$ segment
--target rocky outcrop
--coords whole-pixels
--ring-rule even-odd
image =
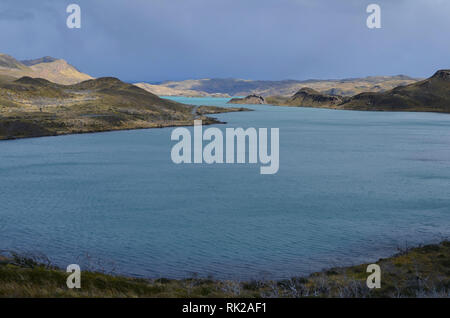
[[[286,106],[311,107],[322,107],[333,108],[342,103],[345,99],[344,97],[336,95],[331,95],[322,93],[308,87],[304,87],[297,92],[291,97],[285,97],[275,96],[267,97],[267,103],[275,105]]]
[[[266,103],[265,99],[261,96],[252,94],[243,98],[234,98],[232,99],[227,103],[232,104],[266,104]]]
[[[329,95],[321,93],[313,89],[309,88],[301,88],[297,93],[293,95],[289,101],[288,100],[289,105],[302,106],[331,106],[338,105],[343,102],[343,97],[335,95]]]

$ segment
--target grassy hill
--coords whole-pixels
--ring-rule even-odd
[[[439,70],[431,77],[427,79],[410,85],[397,87],[389,91],[382,93],[364,93],[356,95],[344,103],[339,106],[344,109],[373,110],[386,110],[397,111],[401,110],[412,111],[421,111],[450,112],[450,70]]]
[[[23,77],[14,81],[0,81],[0,139],[8,139],[103,131],[187,125],[192,125],[194,118],[199,117],[203,120],[205,124],[217,122],[216,120],[194,112],[194,107],[163,99],[136,86],[122,82],[118,79],[109,77],[89,80],[73,85],[60,85],[41,78]],[[219,112],[235,111],[239,109],[227,109]]]
[[[27,258],[11,253],[0,258],[0,297],[242,297],[247,298],[262,297],[450,297],[450,242],[446,241],[439,244],[425,246],[401,251],[396,256],[376,261],[381,269],[381,289],[367,289],[366,280],[369,275],[366,271],[368,264],[337,268],[333,268],[312,274],[307,277],[294,277],[288,280],[276,281],[265,280],[257,281],[222,281],[211,279],[190,278],[181,280],[159,279],[139,279],[116,276],[96,272],[82,271],[80,290],[69,290],[66,285],[67,273],[48,264],[44,265],[38,258]]]
[[[310,88],[303,88],[291,97],[275,96],[270,96],[265,99],[268,104],[284,106],[313,107],[353,110],[386,111],[412,111],[441,112],[450,113],[450,70],[440,70],[428,79],[404,86],[398,86],[391,90],[384,92],[367,92],[358,94],[352,97],[324,94]]]

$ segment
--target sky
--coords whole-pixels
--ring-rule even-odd
[[[50,56],[64,59],[82,71],[96,77],[114,76],[126,81],[144,81],[151,82],[206,78],[237,78],[258,80],[307,79],[328,79],[403,74],[418,77],[430,77],[437,69],[450,68],[450,0],[192,0],[0,0],[0,52],[22,59]],[[366,24],[367,16],[366,8],[373,2],[381,7],[381,29],[369,29]],[[68,29],[66,8],[73,2],[81,7],[81,29]]]

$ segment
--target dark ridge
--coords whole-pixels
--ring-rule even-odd
[[[315,95],[321,95],[321,93],[311,88],[307,87],[303,87],[294,94],[294,97],[298,95],[312,94]]]
[[[89,80],[76,84],[69,86],[70,88],[84,90],[94,90],[100,92],[114,94],[131,94],[136,97],[143,95],[150,96],[153,98],[157,98],[157,96],[149,92],[134,85],[124,82],[117,78],[113,77],[103,77],[100,78]],[[172,101],[166,101],[169,103]]]
[[[24,84],[35,85],[46,86],[51,85],[55,85],[55,84],[45,79],[41,78],[33,78],[28,76],[24,76],[14,81],[15,83]]]
[[[85,89],[98,89],[110,87],[120,85],[130,85],[123,82],[117,78],[113,77],[102,77],[100,78],[87,80],[77,84],[72,85],[72,87],[76,88]]]
[[[42,63],[50,63],[58,60],[58,59],[48,56],[46,56],[41,58],[35,59],[27,60],[23,60],[20,62],[27,66],[31,66]]]
[[[431,77],[434,78],[446,81],[450,81],[450,70],[439,70]]]

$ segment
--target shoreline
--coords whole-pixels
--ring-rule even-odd
[[[372,112],[379,113],[377,112],[394,113],[428,113],[441,114],[450,115],[450,111],[431,110],[427,109],[413,109],[399,110],[379,109],[357,108],[343,108],[332,106],[308,106],[302,105],[302,106],[282,104],[269,104],[271,103],[263,104],[245,104],[235,103],[232,105],[253,106],[257,106],[255,107],[261,106],[282,107],[293,108],[322,109],[342,111],[363,112]]]
[[[308,108],[323,109],[343,111],[348,111],[371,112],[375,112],[398,113],[433,113],[450,115],[450,112],[441,111],[435,110],[437,111],[429,110],[417,110],[413,109],[403,110],[398,110],[376,109],[367,109],[345,108],[341,108],[329,106],[303,106],[287,105],[283,105],[266,104],[257,106],[271,106],[278,107],[301,108]]]
[[[123,131],[141,130],[148,129],[158,129],[174,127],[189,127],[195,125],[193,124],[186,123],[172,124],[174,123],[165,125],[163,124],[158,124],[152,127],[142,126],[143,127],[123,128],[111,129],[99,130],[83,131],[62,133],[52,134],[47,135],[15,137],[5,138],[4,139],[0,138],[0,143],[3,141],[10,141],[15,140],[30,139],[50,137],[54,137],[74,135],[93,134]],[[214,122],[207,122],[202,125],[226,124],[227,122],[218,121]]]
[[[126,131],[148,129],[155,129],[175,127],[190,127],[194,125],[193,120],[189,121],[166,123],[149,123],[149,125],[132,127],[120,127],[103,129],[84,131],[77,131],[65,132],[50,134],[45,134],[33,136],[18,136],[6,137],[0,136],[0,142],[5,141],[25,139],[35,138],[52,137],[97,133],[121,131]],[[196,113],[199,119],[203,119],[203,125],[206,126],[217,124],[227,124],[227,122],[220,121],[217,118],[204,116],[202,115],[211,115],[225,113],[235,112],[252,111],[252,109],[242,108],[244,107],[224,108],[213,106],[202,106],[204,105],[196,107],[201,109],[202,111]]]
[[[280,280],[249,280],[245,281],[229,280],[219,280],[211,278],[193,278],[178,279],[156,278],[137,278],[120,275],[114,275],[91,271],[82,271],[82,288],[78,290],[70,290],[65,285],[68,273],[50,264],[42,264],[33,259],[13,254],[11,258],[0,255],[0,297],[132,297],[164,297],[168,298],[185,297],[247,298],[262,297],[418,297],[450,297],[450,241],[445,240],[437,244],[421,245],[416,247],[401,249],[395,254],[389,257],[379,259],[376,263],[381,267],[382,277],[380,289],[369,289],[366,285],[368,263],[350,266],[327,268],[306,276]]]

